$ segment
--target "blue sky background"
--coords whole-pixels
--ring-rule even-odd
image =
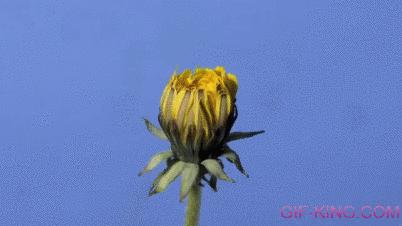
[[[182,225],[185,205],[179,202],[179,182],[175,183],[164,193],[148,199],[147,191],[157,172],[141,177],[136,176],[153,153],[168,148],[168,144],[148,134],[140,117],[146,117],[156,123],[160,95],[171,73],[176,69],[223,66],[238,76],[239,84],[238,100],[239,116],[234,130],[267,130],[264,134],[249,140],[233,143],[251,177],[247,179],[228,164],[225,169],[238,183],[219,183],[219,193],[204,189],[200,225],[402,225],[402,219],[315,219],[310,216],[288,220],[280,217],[279,210],[284,205],[366,205],[402,205],[402,3],[396,0],[384,1],[167,1],[2,1],[0,7],[0,225]]]

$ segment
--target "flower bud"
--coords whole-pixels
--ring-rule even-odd
[[[204,68],[197,68],[193,74],[191,70],[186,70],[180,74],[174,73],[163,92],[160,103],[159,123],[171,144],[171,148],[176,157],[185,162],[199,163],[204,160],[218,154],[214,152],[222,146],[224,140],[228,135],[237,115],[235,103],[238,85],[236,76],[231,74],[226,73],[223,67],[218,67],[214,69]]]

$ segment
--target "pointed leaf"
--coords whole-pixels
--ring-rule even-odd
[[[243,139],[251,137],[265,132],[264,130],[260,130],[262,131],[246,132],[234,132],[230,133],[227,139],[226,138],[226,142],[229,142],[234,141],[239,139]]]
[[[165,174],[163,174],[155,188],[151,193],[150,195],[151,195],[162,192],[163,191],[180,175],[184,167],[185,163],[181,161],[178,161],[172,165]]]
[[[143,171],[139,173],[139,176],[141,176],[147,172],[151,171],[153,169],[157,166],[158,166],[160,162],[169,158],[173,156],[173,155],[172,151],[164,151],[166,152],[162,152],[158,153],[151,157],[150,161],[149,162],[143,170]]]
[[[226,157],[229,162],[234,163],[237,169],[243,174],[247,177],[249,177],[249,176],[244,169],[241,163],[239,155],[234,151],[228,147],[226,147],[223,151],[223,152],[222,156]]]
[[[230,182],[235,182],[233,179],[229,178],[223,170],[221,166],[217,160],[213,159],[207,159],[203,161],[202,160],[201,164],[204,165],[208,172],[220,179],[223,180]]]
[[[158,137],[161,139],[166,140],[168,140],[167,136],[165,134],[162,129],[158,128],[155,126],[148,120],[144,118],[145,123],[147,128],[149,132]]]
[[[182,202],[189,192],[191,187],[193,186],[198,176],[199,171],[199,167],[197,164],[189,163],[185,163],[185,166],[183,171],[182,172],[181,177],[182,175],[182,180],[180,194],[180,202]]]

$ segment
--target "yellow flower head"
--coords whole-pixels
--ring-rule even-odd
[[[234,122],[236,115],[236,109],[235,102],[238,85],[236,76],[232,74],[226,73],[224,67],[216,67],[215,69],[205,68],[197,68],[193,74],[191,70],[186,70],[180,74],[174,74],[168,83],[162,95],[160,103],[160,111],[159,120],[163,130],[171,142],[173,151],[181,160],[197,163],[213,154],[210,150],[219,146],[227,135]]]
[[[152,183],[149,193],[151,195],[164,191],[178,176],[182,177],[180,192],[180,201],[184,199],[192,188],[197,189],[203,179],[212,189],[217,190],[217,179],[234,182],[223,170],[223,164],[220,158],[225,158],[235,165],[240,172],[248,176],[242,165],[238,154],[229,147],[228,143],[237,140],[252,137],[265,131],[243,132],[230,132],[237,116],[237,109],[235,104],[238,85],[236,76],[225,72],[224,67],[216,67],[215,69],[205,68],[197,68],[194,73],[189,69],[180,74],[174,73],[163,92],[160,103],[159,122],[162,128],[155,127],[150,121],[145,119],[145,124],[150,132],[161,139],[169,141],[171,146],[169,150],[155,154],[150,160],[140,175],[150,171],[162,162],[166,160],[167,166]]]

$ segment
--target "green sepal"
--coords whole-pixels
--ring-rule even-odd
[[[239,171],[247,177],[250,177],[244,169],[241,163],[239,155],[234,151],[228,147],[226,147],[223,149],[223,153],[222,156],[226,158],[229,162],[233,163]]]
[[[188,194],[192,186],[193,186],[197,179],[199,174],[199,167],[197,164],[189,163],[185,163],[185,165],[181,175],[182,179],[181,187],[180,192],[180,202],[182,202]]]
[[[217,160],[213,159],[207,159],[201,162],[201,164],[206,168],[208,172],[219,179],[234,183],[235,181],[228,176],[226,174],[223,170],[221,165]]]
[[[217,192],[217,178],[215,176],[208,174],[210,177],[211,178],[207,179],[204,174],[201,179],[205,181],[211,188],[211,190],[212,188],[214,192]]]
[[[225,141],[226,143],[237,140],[242,139],[249,138],[254,136],[266,132],[263,130],[259,131],[247,132],[234,132],[230,133],[226,140]]]
[[[170,150],[169,151],[161,152],[156,154],[152,156],[150,160],[146,166],[143,170],[143,171],[139,173],[139,176],[141,176],[147,172],[151,171],[153,169],[160,164],[160,162],[169,158],[173,156],[173,152]]]
[[[178,161],[172,165],[161,177],[158,181],[155,187],[151,190],[150,195],[153,195],[162,192],[181,174],[183,169],[185,165],[185,163],[181,161]]]
[[[150,189],[149,190],[148,195],[151,196],[154,192],[154,190],[156,186],[159,182],[163,175],[171,168],[173,164],[177,162],[177,160],[173,158],[170,158],[166,160],[167,166],[162,172],[161,171],[158,175],[154,180],[152,184]]]
[[[169,168],[164,169],[160,174],[159,172],[159,174],[154,180],[150,189],[149,190],[148,195],[150,196],[154,194],[155,194],[155,190],[154,192],[156,186],[159,182],[162,177],[167,172]]]
[[[212,175],[211,175],[209,180],[208,181],[208,185],[212,188],[214,192],[217,192],[217,177]]]
[[[148,120],[144,118],[143,118],[145,122],[147,128],[150,133],[154,135],[163,140],[168,140],[167,136],[166,135],[161,128],[158,128],[155,126]]]

